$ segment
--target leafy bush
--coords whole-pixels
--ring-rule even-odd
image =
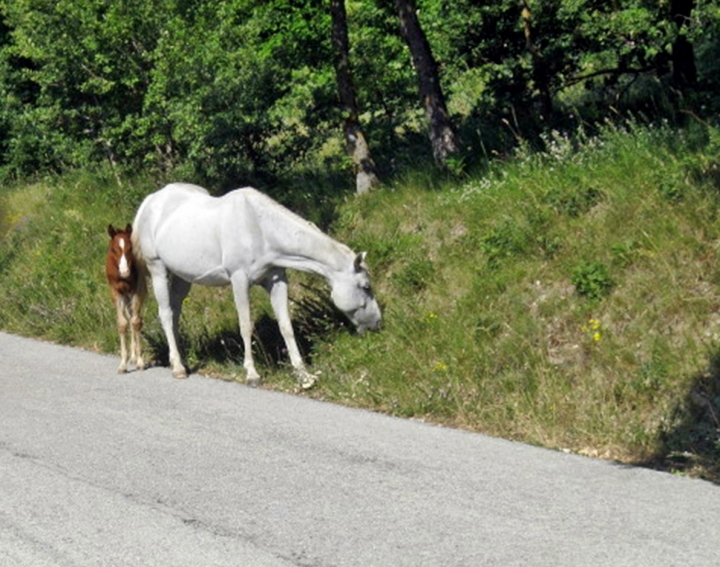
[[[577,291],[581,295],[586,297],[591,300],[599,300],[607,295],[614,285],[614,281],[610,278],[608,269],[606,265],[600,262],[579,264],[573,271],[571,280]]]

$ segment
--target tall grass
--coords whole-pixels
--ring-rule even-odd
[[[344,336],[320,347],[316,365],[324,370],[317,395],[406,416],[420,417],[551,447],[627,461],[661,463],[669,468],[696,469],[710,476],[717,474],[720,455],[716,362],[720,329],[718,284],[719,204],[717,166],[720,150],[718,131],[699,127],[679,132],[664,127],[646,128],[632,124],[622,127],[608,126],[599,137],[577,141],[557,135],[548,139],[546,154],[523,153],[476,176],[438,188],[418,180],[346,205],[337,234],[368,250],[380,293],[386,304],[386,327],[383,333],[358,340]]]
[[[3,188],[3,208],[0,212],[0,304],[0,327],[6,330],[75,345],[91,346],[103,350],[113,349],[117,340],[109,331],[114,329],[113,312],[105,306],[111,306],[109,290],[104,282],[104,257],[108,240],[106,231],[108,223],[123,224],[132,220],[132,210],[138,195],[117,186],[116,182],[97,176],[74,175],[59,181],[35,183],[26,187]]]
[[[295,321],[305,349],[321,378],[310,396],[404,416],[420,418],[555,448],[720,478],[720,307],[718,255],[720,240],[720,131],[697,124],[681,131],[662,126],[642,127],[631,122],[622,127],[608,125],[597,137],[569,139],[558,133],[548,136],[544,153],[525,151],[458,180],[419,171],[371,195],[349,199],[337,208],[332,233],[358,250],[367,250],[377,293],[386,311],[383,331],[355,337],[328,304],[322,282],[306,276],[294,277]],[[150,187],[140,183],[128,194],[107,181],[67,178],[16,189],[5,195],[5,219],[0,224],[0,328],[111,352],[117,348],[112,312],[102,272],[107,222],[126,222]],[[197,288],[191,294],[184,309],[184,344],[190,363],[199,370],[228,378],[241,376],[239,335],[229,291]],[[258,353],[268,387],[293,391],[294,380],[284,367],[284,351],[262,292],[254,294]],[[146,342],[161,361],[164,342],[151,304],[147,313]]]

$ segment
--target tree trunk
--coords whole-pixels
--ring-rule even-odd
[[[346,13],[344,0],[331,0],[332,32],[332,39],[335,52],[335,66],[340,104],[346,116],[344,130],[347,153],[351,158],[356,172],[356,193],[361,194],[367,192],[379,185],[379,180],[376,174],[376,168],[370,154],[370,150],[359,122],[359,116],[349,59],[349,44]]]
[[[552,95],[550,87],[550,81],[551,75],[546,62],[542,54],[536,46],[532,29],[532,14],[527,1],[523,0],[522,5],[521,15],[526,42],[526,49],[530,52],[533,64],[532,75],[534,84],[539,94],[539,98],[541,119],[550,120],[552,116]]]
[[[695,4],[695,0],[672,0],[670,6],[670,12],[671,20],[678,26],[679,34],[673,44],[671,57],[673,82],[676,87],[681,90],[689,86],[695,85],[697,81],[697,70],[696,66],[693,46],[683,32],[683,27],[688,24],[692,10]]]
[[[395,5],[399,16],[401,33],[410,50],[414,67],[417,73],[420,99],[424,106],[429,126],[429,136],[435,160],[439,165],[446,165],[447,158],[458,151],[458,141],[447,110],[444,95],[439,80],[437,65],[431,51],[429,44],[417,18],[415,5],[413,0],[395,0]]]

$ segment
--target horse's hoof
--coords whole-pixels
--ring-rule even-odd
[[[304,368],[295,368],[293,372],[297,380],[298,387],[302,390],[307,390],[313,387],[317,380],[320,373],[314,374],[309,372]]]
[[[119,374],[123,374],[127,373],[127,368],[124,366],[120,366],[119,368],[118,366],[117,373]]]
[[[310,389],[314,386],[316,382],[316,378],[311,376],[300,381],[299,383],[300,387],[302,390],[306,390]]]
[[[246,385],[253,388],[257,388],[260,384],[261,382],[259,377],[257,378],[248,378],[246,381]]]
[[[187,372],[183,369],[184,370],[177,371],[173,371],[172,375],[173,375],[174,378],[179,379],[185,379],[188,377]]]

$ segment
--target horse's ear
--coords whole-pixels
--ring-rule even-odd
[[[126,233],[131,234],[132,232],[132,226],[129,222],[126,226],[125,231]]]
[[[368,252],[362,252],[356,255],[354,262],[354,268],[356,272],[360,272],[367,269],[365,261],[366,256]]]
[[[114,238],[115,234],[117,233],[116,229],[111,225],[113,224],[109,224],[108,227],[107,231],[110,238]]]

